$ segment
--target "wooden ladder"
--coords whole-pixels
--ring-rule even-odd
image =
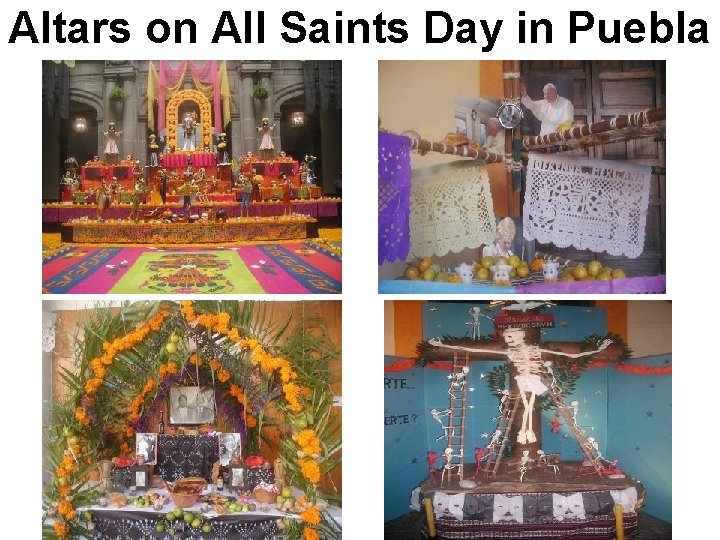
[[[464,441],[466,421],[467,395],[467,390],[469,382],[469,371],[466,375],[462,369],[469,366],[469,353],[459,357],[456,352],[453,360],[452,375],[448,392],[450,396],[450,401],[448,421],[448,447],[454,450],[449,465],[457,465],[448,471],[448,481],[452,480],[453,474],[457,474],[458,481],[463,479],[464,467]],[[463,384],[453,385],[458,376],[462,377]]]
[[[573,413],[573,409],[565,404],[562,398],[561,392],[553,385],[548,383],[548,381],[544,381],[549,388],[548,392],[555,404],[559,413],[564,419],[566,425],[577,441],[588,462],[590,462],[599,476],[604,476],[604,466],[601,464],[599,452],[588,441],[583,430],[578,427]]]
[[[507,444],[514,419],[520,403],[521,399],[519,394],[508,395],[501,409],[496,430],[501,432],[500,437],[496,444],[492,446],[492,450],[488,455],[483,473],[489,476],[495,476],[502,461]]]

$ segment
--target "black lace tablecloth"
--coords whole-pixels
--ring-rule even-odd
[[[213,464],[219,459],[218,453],[219,449],[217,436],[195,435],[158,435],[158,450],[155,474],[160,475],[166,480],[173,481],[183,477],[198,476],[203,477],[210,482]]]
[[[277,531],[276,522],[277,517],[269,517],[250,515],[224,515],[205,520],[212,525],[212,533],[203,533],[201,529],[193,528],[183,522],[175,521],[175,531],[174,540],[206,540],[210,537],[214,540],[275,540]],[[156,525],[161,519],[164,524],[163,514],[148,512],[118,510],[114,511],[102,510],[104,511],[92,511],[95,528],[92,534],[92,540],[118,540],[161,539],[166,540],[171,537],[165,532],[160,533],[156,532]]]

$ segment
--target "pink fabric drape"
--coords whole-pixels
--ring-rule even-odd
[[[180,77],[184,76],[188,66],[193,76],[206,85],[211,85],[213,90],[213,104],[214,124],[216,135],[222,131],[220,84],[218,76],[217,60],[210,60],[198,65],[191,61],[182,61],[177,68],[173,68],[168,61],[161,61],[158,73],[158,131],[163,133],[166,127],[165,103],[165,91],[167,87],[172,87],[178,84]]]

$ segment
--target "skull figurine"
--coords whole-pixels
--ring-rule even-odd
[[[546,282],[556,282],[558,279],[558,271],[559,263],[555,261],[548,260],[543,262],[542,266],[543,270],[543,277]]]
[[[463,263],[456,267],[455,270],[461,278],[464,284],[468,284],[472,283],[473,273],[473,266]]]

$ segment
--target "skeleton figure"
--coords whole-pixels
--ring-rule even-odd
[[[459,466],[451,463],[453,456],[453,450],[451,447],[447,447],[443,453],[443,457],[446,461],[445,465],[443,466],[443,470],[441,476],[441,481],[440,486],[442,487],[444,483],[446,472],[449,477],[453,469]],[[462,453],[460,457],[462,460]]]
[[[544,352],[572,358],[578,358],[598,353],[608,347],[613,341],[605,339],[596,350],[573,354],[556,351],[545,350],[536,345],[532,345],[525,342],[525,330],[520,328],[509,328],[504,331],[503,336],[508,348],[505,352],[509,360],[519,373],[515,378],[518,384],[524,408],[522,423],[516,440],[521,444],[533,443],[537,440],[536,435],[531,428],[534,407],[536,396],[544,394],[548,389],[541,377],[547,375],[540,357]],[[494,350],[445,345],[438,339],[431,339],[428,343],[434,346],[479,353],[498,353]]]
[[[558,388],[559,388],[556,381],[552,367],[553,363],[550,361],[544,361],[543,366],[548,375],[550,376],[551,380],[551,389]]]
[[[538,457],[538,461],[537,459],[538,466],[544,466],[553,468],[554,473],[556,474],[560,471],[556,464],[549,461],[548,457],[542,449],[538,449],[537,451]]]
[[[530,467],[530,463],[534,461],[533,459],[529,457],[529,450],[523,450],[522,455],[520,459],[520,482],[522,482],[525,474]]]
[[[449,433],[452,434],[452,427],[444,425],[442,418],[448,416],[450,413],[450,409],[439,411],[433,408],[431,411],[431,415],[441,426],[444,432],[444,434],[436,439],[436,442],[444,438],[447,438]]]
[[[505,389],[502,392],[502,396],[498,408],[500,415],[502,415],[502,411],[505,403],[507,400],[509,396],[509,390]]]
[[[597,441],[596,441],[594,437],[588,437],[587,442],[583,445],[590,451],[591,455],[593,453],[597,455],[597,460],[602,459],[602,456],[599,450],[599,445]]]
[[[448,393],[452,396],[455,391],[463,389],[467,382],[467,377],[470,368],[468,366],[464,366],[461,368],[461,372],[452,374],[448,376],[451,381],[448,391]]]
[[[502,432],[500,430],[496,430],[493,434],[491,439],[487,446],[486,445],[487,453],[488,457],[494,453],[496,445],[500,443],[499,439],[502,435]]]
[[[469,311],[472,318],[472,321],[465,323],[472,328],[472,339],[474,340],[478,339],[479,335],[479,330],[480,326],[479,319],[481,315],[481,309],[477,306],[473,306]]]
[[[577,426],[577,416],[579,408],[579,403],[577,400],[573,400],[572,402],[571,400],[570,406],[573,412],[573,423],[574,421],[576,428]]]

